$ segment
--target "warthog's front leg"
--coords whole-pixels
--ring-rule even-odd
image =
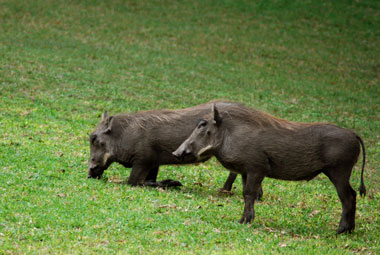
[[[128,180],[128,184],[133,186],[142,185],[143,185],[149,173],[149,170],[152,169],[152,166],[148,164],[147,164],[138,163],[133,165],[131,173]]]
[[[175,187],[182,186],[182,184],[178,181],[177,181],[170,179],[165,180],[157,182],[157,177],[159,169],[158,165],[152,168],[151,166],[150,171],[146,169],[149,169],[149,164],[142,164],[141,166],[139,165],[134,166],[130,175],[128,182],[128,184],[133,185],[131,186],[141,185],[153,187],[167,188],[168,187]]]
[[[254,202],[257,197],[258,197],[259,191],[261,187],[261,183],[264,177],[260,174],[256,173],[250,173],[246,175],[242,175],[243,183],[243,191],[244,201],[245,203],[243,215],[239,222],[240,223],[249,223],[253,221],[255,216],[254,206]]]
[[[158,165],[157,167],[155,167],[151,168],[145,180],[145,182],[156,182],[159,169]]]
[[[221,189],[221,192],[231,191],[232,187],[233,184],[237,176],[237,174],[232,172],[231,171],[224,185]]]
[[[220,190],[221,192],[226,193],[231,191],[232,190],[232,186],[237,176],[237,174],[232,172],[231,171],[224,185]],[[256,200],[262,200],[263,194],[262,186],[260,184],[260,187],[258,193],[258,198],[257,196]]]

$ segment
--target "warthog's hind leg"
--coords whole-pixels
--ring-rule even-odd
[[[355,226],[356,197],[356,192],[352,188],[349,182],[350,177],[352,169],[352,167],[346,168],[348,167],[342,168],[335,169],[330,169],[324,172],[329,178],[336,188],[337,192],[342,204],[342,211],[340,223],[336,234],[346,233],[350,233],[354,230]]]

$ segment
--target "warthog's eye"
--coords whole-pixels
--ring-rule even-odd
[[[201,128],[207,126],[207,121],[203,120],[201,120],[198,125],[198,128]]]
[[[90,137],[90,143],[94,144],[96,140],[97,137],[96,134],[91,134]]]

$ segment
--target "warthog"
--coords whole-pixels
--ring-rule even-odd
[[[88,178],[100,178],[105,170],[115,161],[126,167],[132,167],[132,171],[129,178],[128,183],[132,185],[139,185],[144,184],[150,186],[177,186],[181,185],[178,181],[167,180],[160,182],[156,181],[157,176],[160,165],[173,164],[193,163],[205,161],[209,158],[205,157],[200,160],[193,156],[187,156],[182,162],[171,154],[190,134],[199,121],[209,110],[214,103],[221,109],[227,109],[232,106],[238,107],[238,104],[228,102],[219,101],[208,103],[185,109],[173,111],[169,110],[155,110],[135,113],[110,116],[104,113],[100,122],[97,127],[90,136],[90,156],[88,170]],[[223,190],[230,190],[237,174],[231,173],[224,186]]]
[[[365,149],[362,139],[352,131],[328,123],[299,123],[282,120],[260,111],[247,108],[240,106],[221,109],[215,104],[212,111],[201,120],[188,138],[172,153],[177,157],[182,157],[187,154],[195,155],[199,161],[214,155],[221,163],[225,167],[231,171],[242,175],[243,183],[243,193],[245,205],[243,214],[240,223],[250,223],[255,217],[254,202],[264,177],[286,180],[310,180],[321,173],[327,175],[335,187],[342,204],[342,210],[341,219],[337,233],[351,232],[355,226],[356,193],[351,187],[349,181],[353,166],[356,164],[360,151],[360,144],[363,152],[363,161],[361,174],[360,195],[366,194],[363,178],[363,174],[365,162]]]

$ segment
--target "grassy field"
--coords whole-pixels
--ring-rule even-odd
[[[368,0],[346,1],[280,1],[217,0],[165,1],[74,1],[0,1],[0,254],[268,254],[272,253],[321,254],[380,254],[380,49],[380,2]],[[114,163],[100,180],[86,179],[89,151],[88,136],[97,124],[103,111],[107,110],[112,114],[159,108],[175,109],[203,103],[213,99],[226,99],[241,102],[289,120],[310,122],[327,121],[357,131],[365,141],[367,152],[365,179],[368,193],[365,198],[358,197],[356,229],[353,234],[335,236],[340,217],[341,207],[336,191],[326,176],[322,175],[309,182],[289,182],[264,179],[264,200],[256,205],[256,220],[250,225],[237,224],[244,206],[240,178],[234,185],[233,194],[220,194],[218,190],[229,173],[214,159],[199,165],[161,167],[159,179],[175,178],[184,184],[183,188],[164,190],[129,186],[125,184],[131,170]],[[355,189],[359,187],[361,157],[350,180]]]

